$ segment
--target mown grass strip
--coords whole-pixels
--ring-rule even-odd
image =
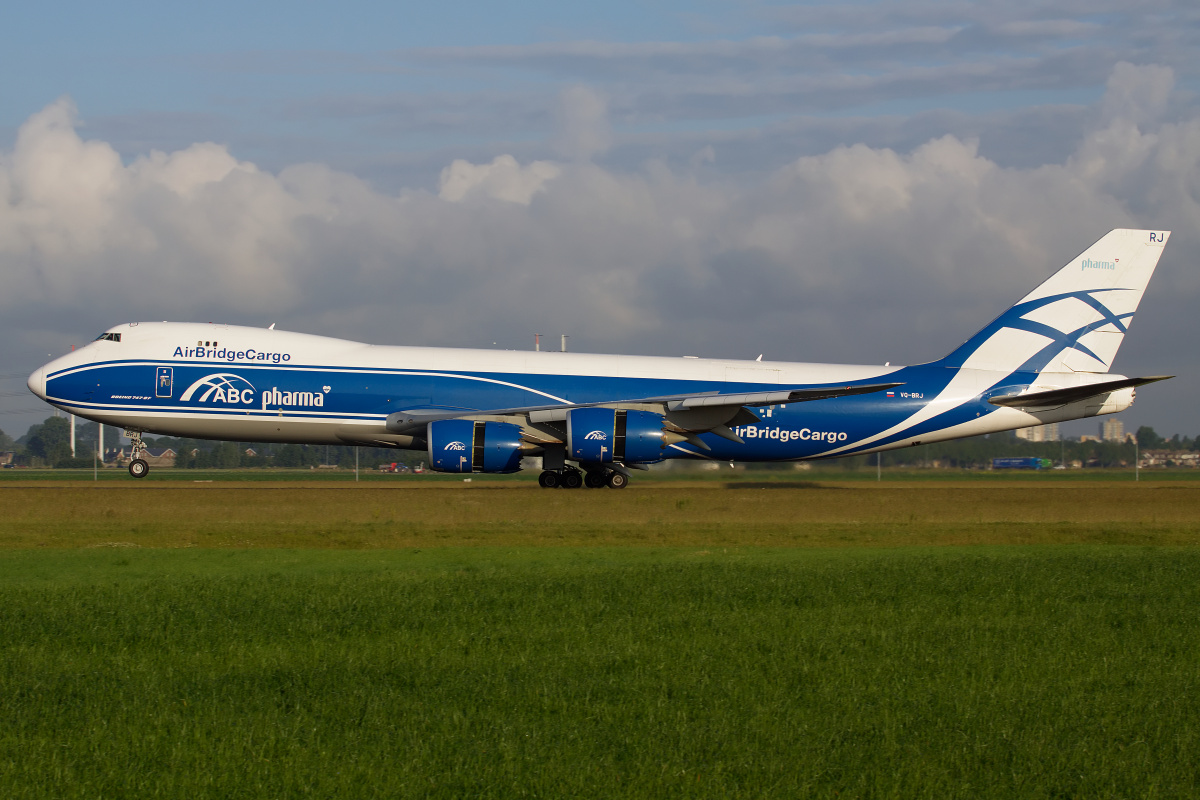
[[[941,468],[931,469],[887,467],[878,475],[873,467],[853,467],[836,460],[825,462],[808,462],[809,469],[793,469],[786,465],[740,465],[732,471],[723,462],[706,469],[696,464],[669,464],[636,473],[632,486],[663,484],[732,485],[784,485],[800,482],[841,483],[949,483],[1044,485],[1067,483],[1124,482],[1200,483],[1200,470],[1181,468],[1146,468],[1137,473],[1132,467],[1057,470],[1000,470]],[[428,472],[391,474],[363,468],[356,479],[353,469],[248,468],[244,469],[190,469],[154,468],[146,478],[134,480],[124,468],[107,467],[96,472],[91,469],[26,469],[0,470],[0,486],[26,484],[92,484],[96,482],[128,485],[185,484],[197,482],[291,484],[360,484],[399,487],[442,485],[460,487],[464,482],[463,475]],[[532,469],[514,474],[473,474],[468,482],[473,485],[537,485],[538,470]]]
[[[1106,484],[1050,487],[935,485],[896,487],[802,487],[733,491],[712,487],[657,487],[631,491],[551,491],[521,487],[467,490],[257,486],[117,488],[33,487],[0,489],[0,547],[89,547],[120,544],[148,547],[279,547],[372,548],[468,546],[800,546],[804,547],[1086,543],[1183,545],[1200,542],[1200,486]]]

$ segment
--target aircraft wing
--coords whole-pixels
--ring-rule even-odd
[[[646,400],[632,402],[664,402],[669,410],[673,410],[725,406],[769,405],[780,403],[792,403],[872,393],[901,386],[902,382],[859,386],[831,387],[775,390],[762,392],[735,394],[708,393]]]
[[[706,448],[695,436],[700,433],[711,432],[740,443],[740,439],[728,428],[732,424],[748,424],[759,421],[759,417],[746,407],[802,402],[873,393],[896,387],[902,383],[883,383],[870,385],[784,388],[759,392],[739,393],[709,392],[573,404],[563,404],[484,410],[413,410],[397,412],[388,416],[386,423],[388,431],[393,434],[419,435],[430,422],[451,419],[501,420],[536,426],[565,421],[567,412],[573,409],[598,407],[624,409],[659,406],[669,424],[687,440]]]
[[[998,406],[1018,408],[1038,408],[1063,405],[1096,396],[1102,395],[1125,388],[1135,387],[1158,381],[1169,379],[1175,376],[1150,376],[1138,378],[1131,378],[1073,387],[1021,394],[1000,396],[989,398],[988,402]]]

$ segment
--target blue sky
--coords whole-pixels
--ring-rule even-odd
[[[918,2],[381,3],[25,4],[6,10],[0,103],[0,326],[0,374],[15,373],[115,322],[138,318],[215,319],[395,343],[523,346],[531,331],[569,333],[582,350],[753,357],[765,349],[781,359],[896,363],[940,356],[1113,226],[1175,227],[1176,232],[1117,367],[1135,373],[1179,372],[1180,379],[1145,390],[1127,420],[1195,436],[1200,367],[1187,321],[1200,289],[1192,255],[1200,244],[1199,10],[1192,2],[1020,1],[1005,3]],[[0,429],[19,432],[40,417],[11,378],[0,379]]]
[[[763,27],[762,20],[735,5],[695,3],[610,3],[593,5],[532,2],[505,4],[502,10],[495,3],[287,3],[270,1],[252,4],[221,2],[198,5],[123,2],[99,5],[84,3],[23,4],[6,13],[8,29],[26,34],[10,38],[0,56],[3,74],[21,77],[6,88],[1,121],[12,130],[55,97],[68,93],[90,117],[161,120],[165,115],[210,116],[212,126],[229,140],[362,135],[354,126],[331,119],[309,120],[298,134],[287,109],[330,98],[387,98],[399,94],[466,94],[535,86],[572,79],[523,69],[501,70],[462,59],[405,54],[435,49],[589,41],[612,42],[701,41],[717,29],[745,35]]]
[[[541,2],[416,4],[412,3],[101,4],[24,4],[9,11],[10,38],[0,56],[0,70],[12,77],[0,102],[0,123],[9,133],[53,99],[68,94],[79,107],[87,132],[110,142],[127,158],[152,148],[176,149],[203,137],[226,144],[238,155],[275,170],[295,161],[320,160],[396,186],[431,176],[423,155],[439,157],[450,147],[475,155],[521,150],[537,157],[552,125],[554,96],[563,88],[580,82],[607,94],[612,124],[630,160],[669,152],[662,139],[713,134],[734,138],[804,119],[880,119],[946,111],[974,117],[1032,107],[1087,106],[1100,98],[1109,69],[1120,60],[1170,65],[1184,88],[1194,81],[1196,13],[1182,3],[1048,3],[1027,1],[1007,4],[676,2],[569,4]]]

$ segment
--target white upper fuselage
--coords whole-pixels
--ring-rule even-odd
[[[67,411],[108,424],[155,433],[243,441],[311,442],[386,441],[388,415],[408,410],[477,411],[630,400],[688,393],[709,393],[888,381],[905,384],[896,392],[831,401],[785,404],[757,409],[764,421],[743,431],[745,446],[714,439],[713,457],[784,459],[849,454],[1036,424],[1056,417],[981,404],[970,414],[962,408],[1008,374],[986,370],[748,361],[549,352],[382,346],[291,332],[225,325],[165,322],[124,324],[109,329],[103,338],[49,363],[29,378],[32,391]],[[1016,377],[1011,383],[1048,388],[1077,385],[1111,376],[1063,374]],[[155,381],[170,381],[169,391],[155,391]],[[678,454],[708,456],[683,445]]]

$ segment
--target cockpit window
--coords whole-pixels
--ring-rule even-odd
[[[96,341],[107,340],[117,342],[121,341],[121,333],[104,333],[97,337]]]

